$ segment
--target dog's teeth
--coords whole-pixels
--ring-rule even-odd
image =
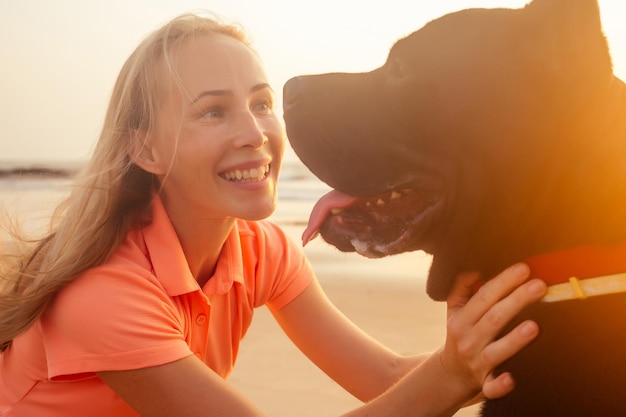
[[[341,208],[331,208],[330,213],[331,211],[331,214],[335,215],[339,214],[343,212],[343,209]]]
[[[401,193],[396,191],[392,191],[391,194],[391,200],[397,199],[401,197],[402,195]]]
[[[385,205],[385,201],[379,198],[376,203],[378,205],[376,206],[381,206]]]

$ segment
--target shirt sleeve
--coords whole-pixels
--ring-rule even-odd
[[[42,330],[48,365],[49,378],[61,377],[65,378],[87,373],[109,370],[135,369],[167,363],[193,354],[185,341],[182,321],[175,305],[161,286],[158,280],[147,271],[135,265],[116,266],[109,264],[89,271],[59,293],[41,318]]]
[[[278,226],[268,221],[258,222],[257,241],[258,261],[255,286],[256,290],[255,299],[255,307],[265,304],[271,309],[278,310],[292,301],[305,290],[314,277],[313,269],[301,248]]]

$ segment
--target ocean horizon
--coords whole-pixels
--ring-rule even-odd
[[[84,162],[79,160],[28,160],[0,160],[0,188],[17,190],[22,189],[34,190],[38,189],[47,190],[57,188],[71,182],[71,178],[80,168]],[[316,200],[331,189],[318,179],[296,158],[288,155],[283,161],[279,178],[279,199],[312,201]]]

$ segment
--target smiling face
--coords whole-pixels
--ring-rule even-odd
[[[171,52],[173,71],[164,70],[158,85],[164,90],[155,129],[146,140],[138,164],[159,177],[162,185],[161,194],[171,216],[177,213],[187,217],[210,219],[240,218],[254,220],[265,218],[273,212],[276,202],[276,186],[285,140],[282,126],[274,112],[274,94],[269,85],[260,60],[250,48],[238,40],[223,34],[201,34],[189,38]]]

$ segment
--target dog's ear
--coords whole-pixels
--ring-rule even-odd
[[[606,71],[612,71],[612,65],[609,53],[608,43],[602,29],[600,10],[597,0],[534,0],[525,7],[527,28],[542,38],[542,51],[555,57],[554,62],[558,62],[563,68],[556,69],[560,72],[573,65],[577,67],[586,66]]]
[[[549,88],[555,94],[562,94],[562,98],[580,101],[594,94],[598,87],[608,84],[613,77],[613,69],[607,40],[602,30],[599,6],[597,0],[534,0],[521,11],[525,14],[524,31],[533,40],[521,47],[526,67],[524,71],[535,76],[542,88]],[[577,89],[571,89],[574,84]]]
[[[601,32],[601,23],[599,6],[597,0],[534,0],[525,7],[528,12],[533,14],[537,19],[542,20],[552,28],[558,28],[559,32],[570,29],[585,33],[585,37],[593,34],[597,34]]]

